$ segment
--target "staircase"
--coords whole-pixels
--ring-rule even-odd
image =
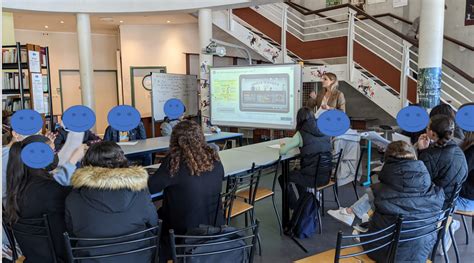
[[[277,63],[311,62],[316,62],[316,66],[305,66],[303,72],[303,82],[319,82],[321,74],[326,71],[335,73],[341,81],[345,81],[392,116],[395,117],[401,108],[411,102],[417,102],[417,85],[415,77],[417,72],[417,53],[411,47],[411,43],[401,38],[394,32],[385,28],[377,21],[368,21],[359,18],[360,14],[349,5],[336,8],[327,8],[317,14],[305,15],[299,11],[282,3],[249,8],[216,11],[212,14],[214,24],[272,62]],[[442,89],[442,100],[451,104],[456,108],[465,103],[474,101],[474,86],[471,78],[454,74],[443,64]],[[286,38],[287,56],[283,56],[280,45],[282,38],[281,26],[286,24]],[[330,63],[335,59],[339,60],[339,64]],[[330,14],[323,16],[322,12],[329,12]],[[341,58],[346,62],[342,65]]]

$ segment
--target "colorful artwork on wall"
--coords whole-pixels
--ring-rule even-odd
[[[326,0],[326,7],[328,7],[342,4],[342,0]]]
[[[465,24],[466,26],[470,25],[474,25],[474,0],[466,0],[466,9],[465,20]]]

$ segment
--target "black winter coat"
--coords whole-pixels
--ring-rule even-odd
[[[299,131],[303,141],[303,145],[300,149],[301,161],[301,174],[310,178],[314,178],[318,159],[320,154],[323,154],[327,156],[331,155],[332,148],[329,136],[324,135],[317,127],[317,125],[311,126],[310,124],[317,122],[306,122]],[[327,167],[327,169],[320,169],[318,172],[318,180],[317,185],[319,186],[327,184],[329,179],[328,177],[330,170],[331,172],[332,167]]]
[[[474,200],[474,144],[464,151],[464,153],[467,161],[468,169],[468,176],[462,187],[462,190],[460,194],[461,197],[471,200]]]
[[[65,247],[64,248],[63,234],[66,230],[64,218],[64,207],[66,197],[70,191],[70,188],[61,186],[44,170],[29,170],[28,172],[30,177],[25,188],[24,193],[18,201],[19,205],[19,216],[23,219],[40,218],[44,214],[48,214],[54,248],[59,262],[66,262]],[[45,239],[37,239],[18,236],[17,240],[26,258],[25,263],[36,263],[53,262],[48,249],[48,245]],[[13,228],[18,228],[14,224]]]
[[[369,223],[369,232],[375,232],[387,227],[394,222],[400,214],[406,220],[424,219],[442,210],[444,199],[443,189],[432,184],[429,174],[423,162],[415,160],[405,160],[389,158],[385,163],[380,174],[380,183],[372,186],[374,197],[375,211]],[[423,238],[416,240],[399,244],[396,258],[396,262],[425,262],[432,250],[436,240],[436,232]],[[388,252],[388,248],[369,253],[369,256],[378,262],[385,262]],[[364,245],[365,250],[379,246],[387,240],[383,240],[372,244]],[[367,241],[363,237],[361,241]]]
[[[116,237],[137,232],[156,225],[158,221],[158,216],[147,187],[148,173],[142,167],[119,168],[113,169],[98,167],[86,167],[77,170],[72,179],[73,190],[66,199],[66,221],[68,233],[73,237],[94,238]],[[119,262],[152,262],[152,251],[147,251],[124,256],[108,258],[98,260],[80,261],[85,263],[96,262]],[[138,244],[97,250],[86,255],[94,255],[129,250],[150,245],[142,242]],[[98,243],[86,242],[82,241],[80,245],[97,245]]]
[[[150,192],[157,193],[164,190],[163,205],[160,209],[160,215],[163,221],[163,232],[166,236],[170,229],[174,229],[175,233],[180,234],[185,234],[187,230],[198,227],[200,224],[207,225],[214,225],[218,206],[217,202],[222,189],[222,184],[224,176],[224,169],[221,161],[215,161],[213,171],[205,172],[198,176],[193,176],[185,163],[181,163],[178,171],[176,175],[170,176],[169,168],[170,158],[166,157],[155,174],[150,177],[149,184]],[[219,216],[216,225],[220,226],[223,222],[223,217]],[[218,215],[222,215],[220,210]]]
[[[463,152],[452,139],[444,146],[440,146],[436,144],[432,144],[426,149],[419,152],[419,160],[423,161],[429,173],[434,184],[443,188],[445,195],[445,200],[447,203],[452,196],[454,191],[454,186],[457,182],[460,186],[466,179],[468,170],[465,156]]]

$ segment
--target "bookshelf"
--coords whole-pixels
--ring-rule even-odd
[[[49,58],[49,48],[31,44],[22,45],[18,42],[14,45],[2,46],[2,109],[13,112],[23,109],[35,109],[43,115],[45,120],[45,128],[51,130],[54,126],[54,120],[52,114],[52,101]]]

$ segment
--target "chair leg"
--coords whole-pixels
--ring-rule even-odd
[[[317,212],[318,222],[319,230],[319,234],[322,234],[322,226],[321,209],[321,201],[318,201],[316,197],[317,192],[316,192],[314,197],[314,201],[317,206]]]
[[[466,221],[464,216],[462,214],[461,217],[463,224],[465,232],[466,242],[466,244],[469,244],[469,234]],[[474,220],[473,221],[474,223]]]
[[[324,189],[320,191],[320,201],[319,201],[321,205],[322,211],[321,209],[321,213],[323,217],[325,216],[324,197]]]
[[[341,207],[338,196],[338,190],[335,184],[333,187],[333,189],[335,200],[338,206],[338,209]]]
[[[352,183],[356,197],[356,201],[357,199],[358,201],[359,197],[357,189],[356,183],[353,181]]]
[[[281,220],[277,209],[276,207],[275,200],[275,196],[273,193],[272,198],[272,202],[273,206],[276,216],[277,219],[280,232],[280,235],[281,237],[283,232]]]
[[[452,223],[449,228],[449,233],[452,241],[452,245],[453,245],[456,257],[456,262],[459,263],[460,261],[459,251],[457,245],[453,231],[452,227]]]
[[[445,263],[449,263],[450,261],[449,262],[448,252],[445,246],[445,236],[443,232],[443,237],[441,241],[442,247],[442,248],[444,255]]]

